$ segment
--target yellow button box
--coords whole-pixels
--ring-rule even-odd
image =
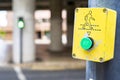
[[[75,11],[74,29],[74,34],[73,45],[73,49],[72,54],[73,58],[81,59],[86,60],[97,62],[104,62],[113,59],[114,55],[114,45],[115,39],[116,23],[116,11],[110,9],[104,8],[77,8]]]

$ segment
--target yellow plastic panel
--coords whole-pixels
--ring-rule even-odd
[[[104,8],[77,8],[75,11],[74,29],[74,33],[73,46],[73,57],[79,59],[88,60],[98,62],[104,62],[109,60],[113,58],[114,54],[114,48],[115,36],[116,20],[116,12],[112,10]],[[93,41],[93,46],[89,49],[85,50],[81,45],[81,41],[83,38],[87,38],[87,37],[92,39]],[[85,43],[84,45],[86,45]]]

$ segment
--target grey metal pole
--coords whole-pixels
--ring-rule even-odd
[[[91,61],[87,61],[86,66],[87,64],[86,69],[86,80],[104,80],[104,70],[103,63],[96,63]]]
[[[21,28],[20,31],[20,62],[22,65],[23,59],[23,28]]]
[[[116,33],[115,52],[114,59],[110,61],[103,63],[98,63],[87,61],[86,74],[86,80],[120,80],[120,52],[119,54],[120,50],[120,35],[119,37],[120,33],[120,26],[119,28],[120,24],[119,25],[120,21],[120,0],[89,0],[89,7],[104,7],[116,10],[118,15],[117,16],[117,20]]]

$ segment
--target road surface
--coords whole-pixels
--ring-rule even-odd
[[[85,80],[85,70],[67,70],[53,71],[44,71],[30,70],[26,70],[28,69],[21,70],[21,68],[17,67],[13,68],[0,68],[0,80]]]

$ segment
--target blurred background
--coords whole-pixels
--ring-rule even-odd
[[[85,61],[73,59],[72,56],[72,46],[73,39],[74,17],[74,12],[75,8],[80,7],[88,7],[88,0],[0,0],[0,79],[3,80],[85,80]],[[20,28],[18,24],[21,18],[23,23],[23,28]]]

